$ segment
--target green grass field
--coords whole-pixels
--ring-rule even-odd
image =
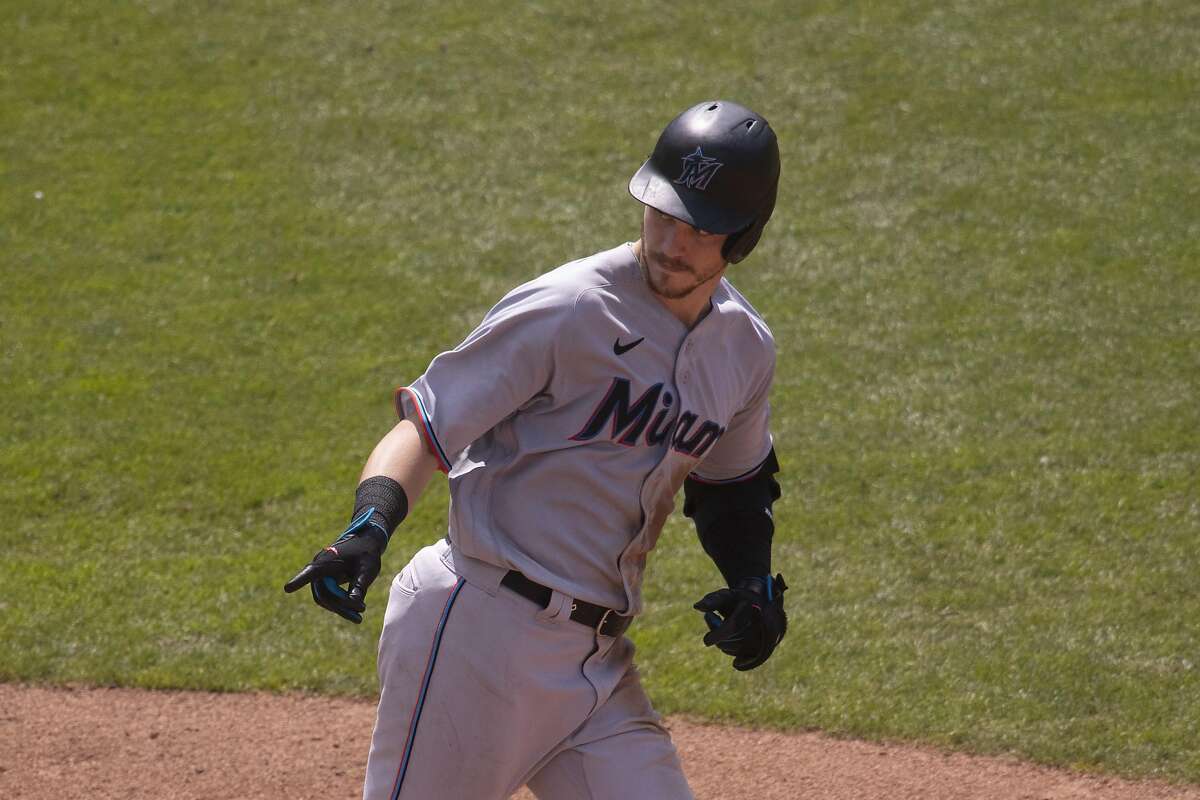
[[[372,591],[367,623],[353,628],[279,587],[346,522],[361,461],[393,422],[389,393],[462,337],[507,288],[567,260],[636,237],[640,210],[624,186],[674,112],[708,97],[734,98],[763,112],[780,133],[785,171],[779,205],[759,252],[729,274],[772,324],[781,353],[773,402],[785,497],[777,507],[776,567],[790,579],[791,634],[763,669],[740,675],[698,642],[703,623],[689,605],[717,581],[684,519],[673,520],[649,569],[647,616],[633,628],[648,689],[661,711],[852,736],[910,740],[1108,772],[1200,782],[1200,113],[1200,8],[1193,2],[754,2],[735,14],[720,5],[501,3],[36,2],[9,0],[0,17],[0,520],[0,680],[372,694],[383,590]],[[393,542],[387,570],[442,533],[447,495],[440,480]]]

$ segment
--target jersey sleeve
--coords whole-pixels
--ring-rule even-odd
[[[770,418],[769,395],[774,375],[774,355],[772,350],[769,369],[753,390],[747,402],[740,411],[735,413],[727,428],[689,476],[703,483],[720,484],[745,480],[755,475],[767,460],[773,448],[773,438],[769,428]]]
[[[572,309],[572,301],[560,291],[528,283],[513,290],[486,314],[482,322],[459,346],[435,357],[423,375],[411,384],[395,389],[396,414],[415,423],[442,471],[448,472],[457,454],[545,389],[555,373],[555,342]]]

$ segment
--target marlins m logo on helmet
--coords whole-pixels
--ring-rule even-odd
[[[713,177],[724,164],[713,158],[704,156],[699,145],[692,154],[682,157],[683,165],[683,170],[679,177],[672,182],[692,189],[705,190]]]

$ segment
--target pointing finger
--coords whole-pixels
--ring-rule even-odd
[[[308,583],[316,576],[316,566],[310,563],[303,568],[292,578],[284,585],[284,591],[288,593],[294,592]]]

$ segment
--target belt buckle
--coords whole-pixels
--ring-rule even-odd
[[[598,635],[604,635],[602,629],[610,614],[614,614],[615,610],[611,609],[606,609],[600,620],[595,627],[595,633]]]

